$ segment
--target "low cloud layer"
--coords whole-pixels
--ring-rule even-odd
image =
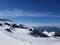
[[[53,15],[52,12],[41,13],[31,12],[30,12],[19,10],[15,9],[17,10],[0,10],[0,16],[4,16],[2,17],[6,16],[13,17],[23,16],[34,17],[60,17],[60,15]]]

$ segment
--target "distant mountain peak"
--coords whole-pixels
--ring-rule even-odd
[[[6,18],[0,17],[0,21],[7,21],[14,22]]]

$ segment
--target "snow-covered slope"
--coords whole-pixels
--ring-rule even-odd
[[[31,27],[27,27],[20,25],[20,26],[10,21],[4,20],[5,21],[1,21],[0,24],[0,45],[60,45],[60,38],[56,38],[52,37],[48,38],[42,37],[43,38],[39,37],[35,37],[30,34],[32,31],[33,33],[33,27],[31,31]],[[50,36],[54,34],[53,32],[47,33],[49,32],[44,31],[41,33],[43,33]],[[8,23],[8,24],[7,25],[7,23]],[[29,31],[29,29],[30,29],[30,30]]]
[[[31,44],[21,41],[14,39],[4,33],[0,31],[0,45],[28,45],[26,44],[30,45],[31,45]]]
[[[28,31],[26,32],[25,33],[26,29],[23,33],[23,30],[21,28],[21,32],[19,31],[13,33],[17,36],[18,40],[10,37],[10,36],[6,34],[2,31],[0,31],[0,45],[60,45],[60,39],[52,38],[38,38],[27,35],[26,35]],[[20,32],[20,33],[19,34],[19,32]]]

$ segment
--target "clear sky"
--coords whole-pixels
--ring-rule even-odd
[[[60,25],[60,0],[0,0],[0,16],[3,17],[10,19],[18,23],[29,25],[35,26],[39,26],[52,25]]]

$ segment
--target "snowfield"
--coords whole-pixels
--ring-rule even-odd
[[[14,39],[4,33],[0,31],[0,45],[27,45],[27,44],[31,45],[31,44],[21,41]]]
[[[34,37],[28,34],[31,32],[26,29],[22,29],[16,28],[14,32],[13,30],[13,34],[11,33],[7,33],[7,32],[3,30],[4,29],[0,27],[0,45],[60,45],[60,39],[58,38],[52,38],[54,37],[50,38],[46,38]],[[4,31],[1,31],[2,30]],[[10,38],[10,36],[11,36],[11,37]]]
[[[0,24],[0,41],[0,45],[60,45],[60,38],[58,36],[57,38],[53,37],[48,38],[42,37],[35,37],[30,34],[32,32],[28,30],[30,29],[20,28],[12,28],[11,26],[7,26],[10,24],[12,25],[13,23],[6,21],[6,22],[10,23],[7,25],[5,24],[2,25]],[[42,32],[45,34],[49,36],[51,36],[56,33],[52,32],[49,33],[45,31],[46,32]],[[0,22],[1,23],[3,22]]]

